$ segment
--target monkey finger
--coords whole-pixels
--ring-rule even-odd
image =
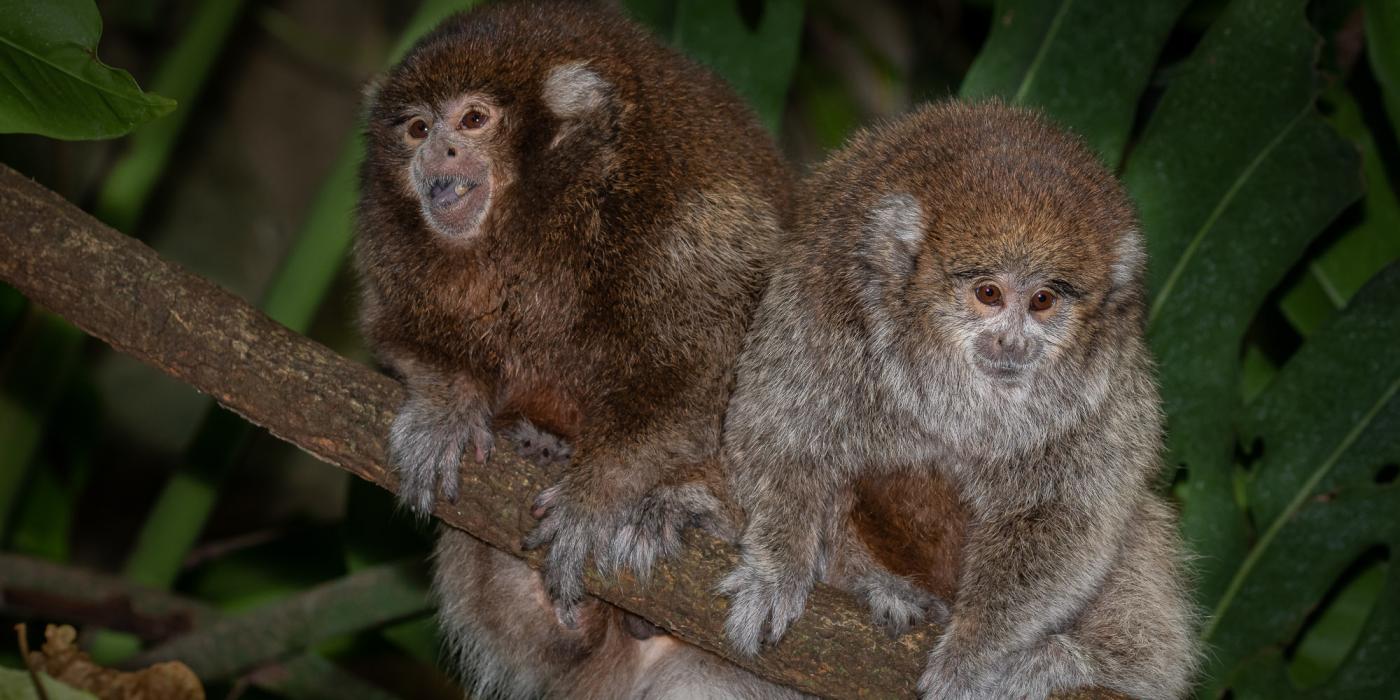
[[[471,442],[474,448],[474,457],[477,464],[486,464],[490,459],[494,451],[494,436],[488,428],[475,428],[471,430]]]
[[[589,547],[586,541],[565,536],[554,538],[544,566],[544,576],[546,589],[554,603],[557,618],[561,624],[570,629],[576,629],[578,625],[579,608],[584,598],[583,571]]]

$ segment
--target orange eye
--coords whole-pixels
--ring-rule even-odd
[[[1032,311],[1046,311],[1054,306],[1056,299],[1055,294],[1048,290],[1042,289],[1032,295],[1029,306]]]
[[[1002,292],[996,285],[990,284],[984,284],[977,289],[975,293],[977,300],[986,305],[993,306],[1000,305],[1002,300]]]
[[[473,109],[466,112],[463,116],[461,123],[462,128],[470,130],[479,129],[487,124],[489,118],[485,113],[479,110]]]
[[[409,137],[416,140],[420,140],[426,138],[429,132],[429,126],[425,120],[421,119],[414,119],[409,124],[407,130]]]

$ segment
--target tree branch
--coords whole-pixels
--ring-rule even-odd
[[[281,326],[229,292],[166,261],[142,243],[105,226],[58,196],[10,169],[0,168],[0,278],[92,335],[189,384],[255,424],[327,462],[394,492],[397,480],[384,466],[385,436],[403,393],[398,383]],[[736,563],[734,551],[713,537],[696,532],[682,557],[659,567],[646,586],[625,575],[610,581],[591,575],[587,582],[590,593],[657,623],[685,640],[723,656],[767,678],[811,692],[839,698],[910,696],[932,640],[927,629],[891,641],[867,622],[867,614],[844,593],[819,585],[806,611],[781,644],[754,659],[737,658],[723,640],[724,601],[713,594],[714,583]],[[543,470],[502,449],[486,467],[464,470],[461,499],[455,504],[439,501],[434,514],[447,523],[537,565],[539,554],[520,552],[519,543],[534,522],[527,513],[533,497],[549,483]],[[1094,691],[1082,697],[1114,697]]]

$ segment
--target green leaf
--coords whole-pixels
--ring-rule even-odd
[[[146,652],[131,663],[136,666],[174,659],[182,660],[205,682],[226,679],[235,674],[266,662],[308,650],[331,640],[425,613],[431,609],[428,598],[426,567],[417,560],[363,570],[309,590],[237,615],[226,617]]]
[[[0,700],[39,700],[39,696],[35,691],[32,679],[27,670],[0,668]],[[47,700],[96,700],[95,696],[62,683],[41,672],[40,678]]]
[[[672,39],[675,46],[724,77],[755,110],[770,132],[778,132],[792,76],[797,62],[804,8],[802,0],[767,0],[756,28],[751,32],[740,15],[736,0],[677,0]]]
[[[132,77],[124,71],[107,66],[95,57],[102,21],[93,0],[0,0],[0,58],[0,133],[32,133],[62,139],[96,139],[117,137],[174,109],[175,102],[159,95],[142,92]]]
[[[1317,40],[1304,18],[1304,0],[1234,0],[1207,31],[1187,62],[1176,70],[1136,149],[1130,153],[1123,179],[1139,206],[1149,249],[1149,339],[1160,362],[1162,394],[1169,421],[1168,445],[1172,467],[1187,467],[1182,523],[1187,539],[1202,557],[1197,564],[1200,601],[1212,606],[1227,585],[1230,564],[1243,556],[1250,530],[1232,494],[1231,479],[1235,441],[1232,425],[1241,405],[1239,372],[1243,335],[1265,299],[1316,236],[1361,190],[1358,158],[1352,145],[1337,136],[1314,112]]]
[[[1237,692],[1237,697],[1297,695],[1288,682],[1286,660],[1269,650],[1288,648],[1310,613],[1347,568],[1377,547],[1400,552],[1400,490],[1384,469],[1400,461],[1400,353],[1389,351],[1400,346],[1400,265],[1392,265],[1363,289],[1341,315],[1307,341],[1243,418],[1242,433],[1263,447],[1250,488],[1250,503],[1262,533],[1243,560],[1231,565],[1229,586],[1213,610],[1211,676],[1217,691],[1247,662],[1252,667],[1242,681],[1268,689],[1268,693]],[[1390,576],[1377,598],[1390,604],[1375,607],[1344,664],[1331,675],[1325,688],[1337,698],[1387,695],[1400,685],[1400,605],[1400,578]]]
[[[1380,153],[1355,101],[1348,93],[1338,90],[1328,96],[1336,111],[1327,119],[1339,132],[1359,147],[1363,158],[1367,192],[1359,207],[1359,221],[1307,265],[1306,273],[1281,301],[1280,306],[1286,318],[1300,334],[1307,336],[1334,314],[1380,269],[1400,257],[1400,204],[1388,178]]]
[[[1110,165],[1117,165],[1129,135],[1140,98],[1165,41],[1188,2],[1184,0],[1148,0],[1140,3],[1111,0],[999,0],[996,4],[991,33],[964,80],[960,93],[965,99],[998,96],[1013,103],[1036,106],[1084,137]]]
[[[156,123],[135,131],[125,153],[113,166],[104,181],[93,210],[96,217],[120,231],[132,233],[176,146],[187,120],[195,111],[191,108],[206,84],[219,56],[236,26],[246,0],[207,0],[196,5],[177,45],[162,59],[161,67],[153,82],[153,89],[179,101],[185,108]]]
[[[1400,135],[1400,4],[1392,0],[1365,0],[1365,22],[1366,48],[1371,68],[1382,88],[1383,97],[1393,129]]]

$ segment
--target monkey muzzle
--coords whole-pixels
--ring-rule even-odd
[[[1016,331],[994,331],[979,335],[974,342],[973,364],[987,377],[996,381],[1015,384],[1030,374],[1034,366],[1043,354],[1043,343]]]
[[[429,225],[440,234],[454,238],[468,238],[475,234],[488,209],[492,186],[490,168],[487,160],[470,144],[460,143],[434,135],[421,146],[411,167],[413,184],[420,201],[422,214]]]

